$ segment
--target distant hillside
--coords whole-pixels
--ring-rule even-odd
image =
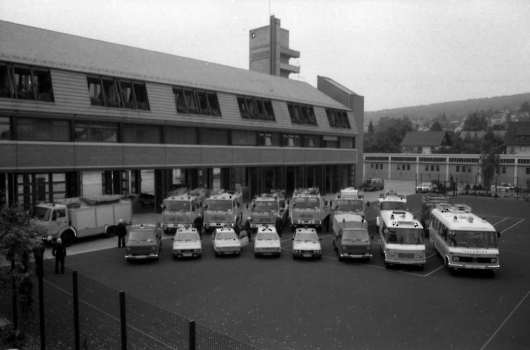
[[[469,112],[477,110],[489,110],[487,109],[498,110],[507,107],[512,109],[520,107],[523,102],[530,101],[530,93],[493,97],[492,98],[472,99],[416,106],[382,110],[371,112],[365,112],[365,122],[367,125],[371,119],[375,123],[381,118],[387,116],[392,118],[396,117],[400,118],[407,115],[410,119],[414,120],[422,116],[428,119],[432,118],[444,112],[448,117],[454,114],[462,116],[467,116]]]

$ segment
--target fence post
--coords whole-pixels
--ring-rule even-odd
[[[123,350],[127,350],[127,337],[126,330],[127,332],[126,315],[125,293],[124,291],[120,291],[119,293],[120,307],[120,312],[121,334],[121,349]]]
[[[12,295],[13,315],[13,322],[14,330],[18,330],[18,309],[17,304],[16,285],[16,281],[14,275],[12,278]],[[11,268],[13,272],[15,269],[15,263],[13,259],[11,262]]]
[[[189,350],[196,350],[196,337],[195,322],[196,321],[192,320],[190,321],[189,322]]]
[[[38,276],[38,280],[39,300],[39,318],[40,332],[40,336],[41,350],[45,350],[45,328],[44,311],[43,278],[43,274],[39,272]]]
[[[74,322],[74,330],[75,348],[76,350],[80,350],[80,339],[79,314],[78,291],[78,278],[77,271],[73,271],[72,274],[73,280],[72,278],[73,284],[73,300]]]

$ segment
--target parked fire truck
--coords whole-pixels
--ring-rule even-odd
[[[335,198],[333,199],[332,208],[334,215],[344,214],[349,213],[359,215],[365,217],[365,205],[364,196],[363,192],[353,187],[349,187],[344,189],[337,193]],[[370,202],[366,202],[366,207],[370,206]]]
[[[317,229],[328,229],[330,217],[330,210],[328,202],[323,198],[321,196],[318,188],[299,188],[294,191],[290,205],[289,213],[291,224],[291,231],[295,232],[296,228],[305,227],[313,227]]]
[[[289,208],[288,209],[285,197],[285,191],[276,191],[274,190],[269,193],[264,193],[257,197],[256,195],[248,207],[249,211],[249,215],[251,218],[251,227],[254,231],[265,225],[270,226],[274,225],[281,238],[281,233],[288,219]]]
[[[46,231],[41,238],[44,242],[54,243],[60,237],[66,247],[73,244],[76,238],[92,236],[100,234],[104,234],[108,237],[113,237],[116,233],[116,226],[120,219],[127,223],[132,222],[132,203],[128,200],[122,200],[120,196],[112,195],[104,195],[95,197],[84,197],[64,199],[60,201],[52,203],[40,203],[36,205],[32,212],[32,217],[36,225],[43,227]]]
[[[242,221],[242,192],[238,191],[226,191],[222,189],[211,191],[209,197],[204,200],[204,227],[207,232],[210,232],[217,228],[228,227],[234,228],[240,225]]]
[[[170,192],[161,205],[163,210],[162,215],[162,227],[165,233],[170,233],[175,231],[179,228],[192,225],[196,217],[200,214],[202,214],[202,205],[206,198],[207,189],[201,188],[197,188],[191,191],[185,188],[181,188]]]

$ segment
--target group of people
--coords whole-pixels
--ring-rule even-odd
[[[200,237],[202,238],[202,234],[204,222],[203,217],[201,213],[200,212],[194,220],[193,225],[193,226],[197,231],[198,232]],[[242,230],[246,231],[250,242],[252,241],[251,230],[251,217],[248,217],[243,226]],[[237,226],[235,228],[237,235],[241,231],[241,227]]]

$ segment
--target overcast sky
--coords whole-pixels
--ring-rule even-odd
[[[316,87],[317,75],[332,78],[365,98],[365,110],[369,111],[450,101],[507,95],[530,92],[530,0],[269,0],[88,0],[0,0],[0,19],[20,24],[212,62],[247,69],[249,65],[249,30],[268,25],[270,14],[281,20],[281,27],[290,31],[290,47],[302,55],[290,63],[301,66],[301,74],[291,74],[291,79],[302,80]]]

